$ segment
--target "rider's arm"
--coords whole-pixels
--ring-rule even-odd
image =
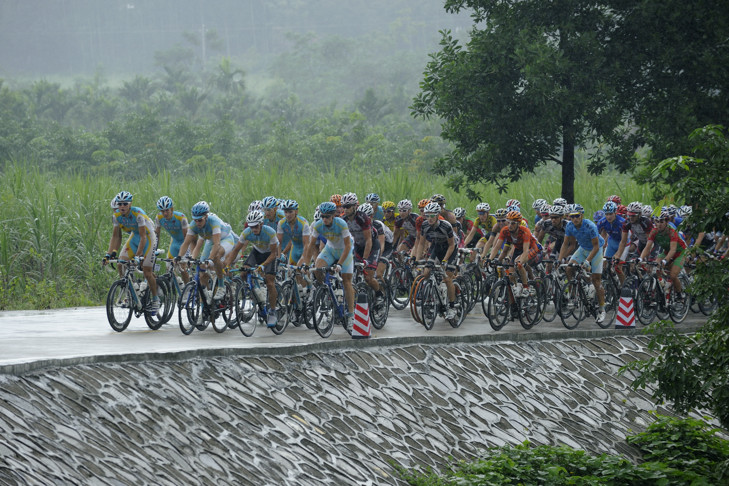
[[[650,254],[654,244],[653,240],[649,239],[646,244],[640,256],[641,259],[646,259]]]
[[[142,256],[143,253],[147,243],[148,238],[147,231],[149,231],[145,229],[140,227],[139,236],[140,234],[139,242],[135,256]]]
[[[628,236],[628,232],[626,231],[622,231],[621,240],[618,249],[614,255],[622,261],[622,257],[625,248],[627,244]]]
[[[348,236],[344,238],[344,249],[337,263],[341,266],[344,262],[349,254],[352,250],[352,242],[351,238]]]
[[[365,240],[365,245],[362,256],[364,260],[365,259],[369,258],[372,248],[372,229],[370,228],[362,230]]]
[[[444,262],[447,262],[450,258],[452,254],[455,249],[455,236],[454,238],[453,236],[448,238],[448,248],[445,255],[443,259]]]
[[[499,251],[500,250],[502,250],[502,245],[504,240],[500,237],[495,237],[494,235],[495,240],[492,246],[490,256],[489,254],[489,259],[494,259]],[[502,254],[499,259],[503,258]],[[489,243],[491,240],[490,238]]]
[[[676,254],[677,246],[678,248],[678,243],[675,241],[671,241],[669,246],[669,250],[666,254],[664,259],[668,261],[672,260]]]
[[[464,246],[466,246],[470,243],[478,229],[476,224],[474,223],[464,241]]]
[[[224,262],[224,266],[229,267],[237,257],[242,250],[245,250],[248,244],[247,240],[242,244],[239,239],[234,246],[227,256]]]
[[[599,236],[596,236],[591,239],[592,247],[592,248],[586,259],[586,262],[592,262],[592,259],[596,256],[600,249],[601,248],[599,242]]]
[[[107,253],[111,254],[112,253],[119,250],[121,243],[122,236],[121,235],[121,230],[120,226],[114,226],[113,229],[108,251]]]
[[[576,243],[576,238],[573,236],[569,236],[565,235],[562,246],[560,250],[559,257],[558,259],[561,261],[572,253],[572,246]]]

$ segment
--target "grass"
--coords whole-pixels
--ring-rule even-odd
[[[111,232],[110,199],[122,189],[134,193],[134,205],[141,206],[152,218],[156,213],[156,200],[163,195],[171,195],[177,209],[187,214],[194,202],[208,200],[213,211],[240,232],[249,202],[270,195],[298,200],[303,216],[310,219],[317,204],[328,199],[332,193],[356,192],[362,201],[367,193],[376,192],[385,200],[411,199],[415,203],[436,193],[445,194],[448,208],[465,207],[469,216],[475,216],[475,202],[448,189],[445,179],[400,167],[379,175],[371,173],[365,168],[342,175],[328,174],[311,175],[273,170],[255,174],[236,170],[208,169],[182,177],[168,172],[131,181],[123,181],[111,174],[94,178],[82,175],[42,173],[18,162],[7,164],[2,172],[3,183],[0,187],[0,222],[5,229],[0,235],[0,309],[45,308],[102,302],[113,274],[101,271],[99,263],[107,249]],[[576,197],[589,214],[600,208],[609,194],[620,194],[625,202],[634,200],[649,201],[649,189],[639,186],[626,175],[611,173],[594,177],[581,167],[577,173]],[[526,216],[532,218],[531,204],[536,197],[551,200],[561,194],[559,167],[545,167],[511,185],[507,194],[499,194],[494,187],[481,186],[477,188],[492,208],[503,207],[508,198],[520,199]],[[165,248],[170,239],[163,233],[159,248]]]

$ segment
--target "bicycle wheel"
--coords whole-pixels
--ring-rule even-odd
[[[234,297],[232,286],[227,282],[225,282],[225,294],[223,298],[219,300],[214,300],[212,304],[214,314],[211,317],[212,326],[215,332],[222,333],[226,331],[229,327],[230,322],[235,320],[234,317],[234,305],[233,301]]]
[[[668,297],[665,292],[666,292],[665,287],[660,288],[659,290],[656,286],[656,312],[656,317],[660,320],[664,320],[669,319],[670,315]]]
[[[157,280],[157,294],[160,301],[160,306],[157,312],[153,313],[145,311],[144,315],[146,323],[151,330],[158,330],[165,323],[164,319],[166,312],[165,306],[167,305],[167,285],[164,283],[160,284]],[[149,288],[144,292],[146,294],[142,300],[147,305],[151,299]]]
[[[606,316],[602,323],[597,323],[600,328],[607,329],[613,325],[617,315],[619,304],[619,293],[611,280],[603,280],[603,285],[605,301],[605,306],[604,308]]]
[[[327,338],[332,334],[334,325],[334,314],[336,311],[334,308],[334,303],[330,294],[328,287],[323,286],[316,289],[314,296],[313,315],[313,321],[316,332],[323,338]]]
[[[422,299],[421,288],[422,284],[425,280],[425,276],[419,275],[421,276],[416,277],[411,286],[410,295],[410,306],[411,314],[415,321],[422,324],[422,320],[419,314],[419,310]]]
[[[461,298],[463,299],[466,305],[466,313],[470,312],[472,306],[472,302],[474,306],[476,301],[472,301],[472,291],[473,293],[472,282],[469,277],[459,276],[454,279],[454,282],[459,282],[460,287],[463,294]]]
[[[527,297],[523,297],[520,302],[520,310],[519,317],[521,324],[524,329],[530,329],[540,321],[544,302],[543,289],[540,281],[529,281],[530,293]]]
[[[426,329],[431,331],[438,313],[438,302],[436,294],[437,289],[430,280],[424,280],[419,291],[420,295],[420,308],[419,315],[421,318],[421,322]]]
[[[390,296],[393,307],[398,310],[402,310],[408,305],[412,283],[411,274],[405,267],[397,267],[391,274],[389,280]]]
[[[573,280],[568,282],[565,286],[561,287],[558,302],[559,309],[558,313],[565,328],[570,329],[575,329],[585,317],[585,305],[582,300],[577,282]]]
[[[126,280],[118,280],[112,284],[108,293],[106,303],[106,312],[109,323],[112,329],[117,332],[122,332],[127,328],[130,322],[132,314],[132,297]]]
[[[558,280],[551,274],[544,277],[542,281],[542,286],[544,297],[544,305],[542,315],[542,319],[546,322],[552,322],[556,318],[558,311],[557,312],[559,291],[560,290]]]
[[[202,319],[202,308],[201,301],[196,282],[190,281],[183,287],[180,299],[180,305],[178,315],[179,323],[181,331],[184,335],[189,335],[195,330]]]
[[[244,282],[237,286],[234,300],[235,314],[234,314],[237,325],[242,334],[247,337],[252,336],[256,329],[258,319],[254,317],[257,311],[257,307],[250,288],[247,283]]]
[[[157,278],[157,286],[164,286],[165,290],[164,291],[165,299],[162,303],[164,309],[162,317],[162,323],[168,323],[174,313],[176,296],[175,287],[170,281],[169,276],[164,275]]]
[[[509,318],[510,304],[509,300],[510,292],[508,284],[502,280],[496,282],[491,286],[491,290],[488,297],[488,303],[486,313],[489,323],[494,331],[498,331],[503,328]]]
[[[639,321],[644,325],[648,325],[653,321],[656,314],[655,307],[657,305],[656,298],[656,292],[652,287],[655,285],[652,277],[648,276],[641,281],[636,292],[635,303],[635,311]]]
[[[297,315],[296,297],[294,293],[294,281],[290,280],[285,282],[281,285],[281,295],[279,299],[284,310],[283,311],[281,320],[285,320],[287,326],[290,322],[294,326],[298,326],[301,324],[297,319]]]
[[[374,328],[379,330],[383,328],[387,320],[389,313],[390,299],[389,294],[389,290],[385,284],[381,279],[377,279],[383,296],[377,297],[374,291],[371,292],[372,300],[370,306],[370,313],[371,323]]]
[[[683,291],[683,301],[677,300],[675,289],[671,294],[669,306],[669,311],[671,319],[676,323],[681,323],[686,317],[691,304],[691,299],[688,293],[686,293],[686,289],[689,284],[688,280],[684,275],[680,275],[679,278]]]
[[[288,325],[287,311],[287,307],[285,303],[283,291],[281,287],[278,283],[275,283],[276,292],[277,292],[276,306],[276,310],[277,324],[269,329],[275,334],[279,335],[284,332]]]

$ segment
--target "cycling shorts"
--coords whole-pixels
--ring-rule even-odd
[[[156,260],[157,240],[154,233],[148,233],[147,240],[142,255],[144,258],[142,263],[142,267],[153,267]],[[139,233],[133,233],[121,250],[120,256],[125,255],[128,260],[130,260],[134,258],[139,247],[140,237]]]
[[[603,252],[601,247],[599,250],[590,262],[591,266],[591,273],[596,274],[602,274],[603,266]],[[588,256],[591,251],[581,247],[571,256],[571,260],[577,263],[581,264],[585,262]]]
[[[318,254],[317,261],[322,260],[329,266],[337,264],[344,250],[342,247],[341,249],[333,248],[327,244],[322,251]],[[353,274],[354,266],[354,262],[353,251],[351,250],[341,266],[342,268],[341,274]]]

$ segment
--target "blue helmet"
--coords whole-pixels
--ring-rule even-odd
[[[605,212],[601,210],[597,210],[593,215],[593,221],[596,222],[605,217]]]
[[[210,210],[208,203],[204,201],[199,201],[191,208],[192,218],[196,220],[200,219],[207,214]]]
[[[278,199],[272,196],[267,196],[262,200],[262,204],[264,209],[273,209],[277,207],[278,203]]]
[[[298,210],[299,208],[298,202],[295,200],[286,200],[281,204],[281,209],[286,210]]]
[[[608,214],[615,213],[617,212],[618,206],[615,202],[609,201],[604,204],[603,209],[604,213]]]
[[[579,204],[573,204],[571,208],[569,213],[570,215],[575,214],[584,214],[584,208]]]
[[[320,204],[319,209],[321,215],[335,214],[336,210],[336,205],[333,203],[328,201]]]
[[[172,199],[168,196],[163,196],[158,199],[157,204],[157,208],[161,211],[168,209],[170,209],[173,207],[173,203]]]
[[[117,194],[116,198],[117,202],[127,202],[132,203],[130,202],[134,199],[131,193],[127,191],[122,191]]]

